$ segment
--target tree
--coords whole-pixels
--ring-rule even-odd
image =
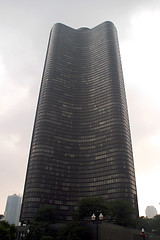
[[[109,202],[109,210],[108,214],[110,215],[112,221],[113,219],[117,224],[125,226],[131,226],[135,225],[135,221],[133,217],[134,213],[134,209],[132,205],[130,203],[120,199],[118,199]]]
[[[144,231],[153,232],[159,234],[160,234],[160,215],[156,215],[154,218],[150,218],[144,217],[139,218],[138,223],[138,228],[141,229],[142,227],[146,230]]]
[[[55,235],[55,229],[52,227],[51,227],[55,222],[56,211],[55,207],[51,206],[46,206],[39,208],[35,216],[35,217],[34,221],[30,224],[29,233],[26,237],[26,240],[52,240]]]
[[[160,234],[160,215],[156,215],[152,220],[151,218],[151,230],[157,233],[158,234]]]
[[[68,223],[64,226],[58,229],[57,236],[57,240],[88,240],[89,238],[88,231],[86,227],[82,226],[80,222],[70,222],[72,223]]]
[[[135,227],[136,223],[134,217],[134,209],[132,205],[130,203],[120,199],[109,201],[105,201],[107,200],[102,197],[90,197],[88,198],[84,198],[79,201],[77,206],[77,210],[75,215],[78,220],[90,219],[93,213],[98,217],[101,212],[107,221],[114,222],[117,224],[125,226],[130,226]]]
[[[0,221],[0,240],[14,240],[15,238],[16,229],[14,225],[12,223],[11,225],[5,221]]]
[[[152,219],[151,219],[144,217],[140,217],[137,221],[137,228],[141,230],[143,228],[146,230],[144,231],[151,232],[152,230]]]
[[[108,210],[108,207],[105,199],[101,197],[87,197],[89,198],[84,198],[79,201],[77,207],[76,215],[77,219],[82,219],[91,218],[91,217],[93,213],[97,216],[101,212],[104,214],[102,215],[106,215]]]

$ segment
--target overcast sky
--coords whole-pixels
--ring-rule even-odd
[[[160,192],[159,188],[160,178],[160,58],[160,0],[61,0],[0,0],[0,134],[0,213],[4,212],[7,196],[15,193],[19,194],[23,193],[24,182],[36,106],[50,29],[56,22],[60,22],[74,28],[85,27],[91,28],[107,20],[112,21],[116,26],[118,31],[123,70],[129,111],[135,167],[137,183],[138,197],[140,215],[145,215],[145,208],[150,205],[154,205],[160,215]]]

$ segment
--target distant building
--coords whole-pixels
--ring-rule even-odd
[[[13,194],[15,195],[8,196],[5,210],[4,217],[7,222],[11,224],[15,224],[17,227],[19,224],[19,219],[21,207],[21,197],[19,195]]]
[[[153,206],[147,206],[145,211],[146,213],[146,217],[151,218],[152,218],[157,215],[157,211],[155,207]]]

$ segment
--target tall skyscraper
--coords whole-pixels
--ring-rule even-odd
[[[38,102],[29,157],[23,200],[21,216],[21,222],[32,220],[38,208],[45,205],[52,205],[57,208],[58,218],[61,220],[69,220],[79,199],[91,196],[103,196],[106,200],[123,199],[132,203],[138,214],[135,176],[129,122],[120,56],[116,28],[111,22],[105,22],[92,29],[86,28],[81,28],[76,30],[59,23],[52,28],[50,35],[46,58]]]
[[[15,224],[17,226],[19,225],[19,221],[21,206],[21,197],[18,195],[14,194],[9,196],[8,196],[5,210],[4,217],[7,222],[11,224]]]

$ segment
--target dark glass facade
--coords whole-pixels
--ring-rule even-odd
[[[110,22],[105,22],[92,29],[82,28],[76,30],[59,23],[54,26],[51,31],[45,64],[35,120],[25,184],[21,216],[21,221],[25,222],[33,219],[35,213],[40,206],[49,205],[53,205],[57,208],[59,220],[70,220],[72,214],[79,199],[90,196],[103,196],[106,200],[123,199],[132,203],[135,207],[138,214],[136,188],[134,167],[130,132],[126,99],[123,78],[116,27]]]

